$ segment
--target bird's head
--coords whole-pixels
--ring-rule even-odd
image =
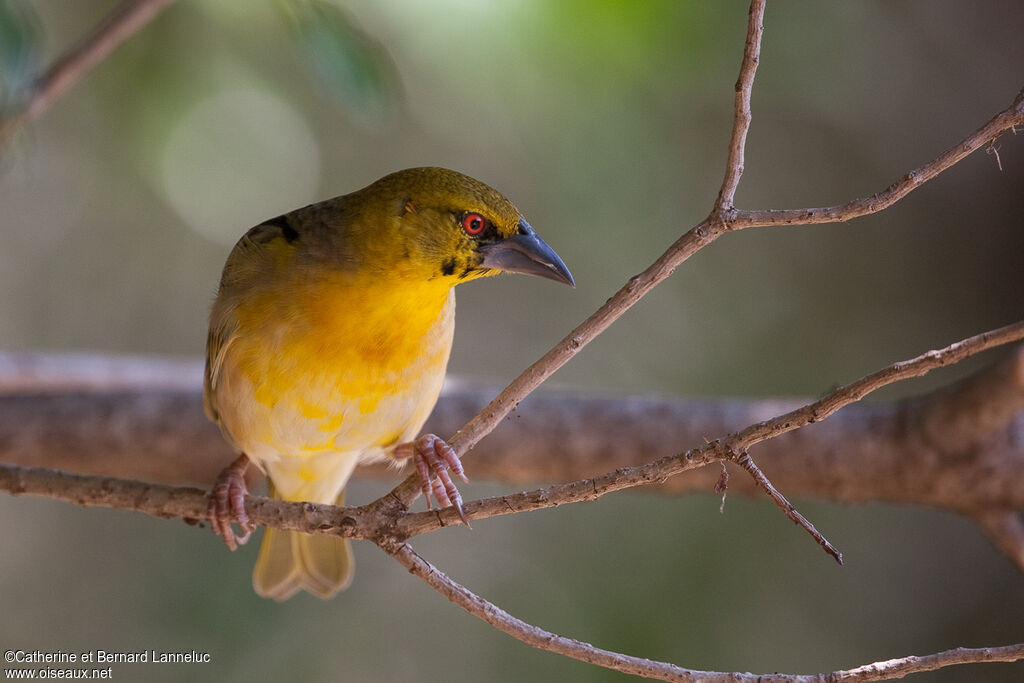
[[[366,249],[393,273],[421,279],[450,281],[452,285],[467,280],[503,272],[523,273],[547,278],[575,286],[571,274],[556,252],[541,239],[512,203],[496,190],[464,174],[437,167],[404,169],[384,177],[367,187],[343,198],[355,219],[352,224],[365,227],[359,238]]]

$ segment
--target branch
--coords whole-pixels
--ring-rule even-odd
[[[676,455],[667,456],[643,465],[618,469],[593,478],[556,485],[533,491],[470,502],[464,505],[464,513],[471,520],[517,512],[547,508],[569,503],[595,500],[610,492],[638,486],[660,483],[683,472],[714,462],[727,460],[737,462],[751,446],[827,418],[843,407],[856,402],[877,389],[908,378],[921,376],[936,368],[951,364],[990,348],[1024,339],[1024,321],[958,341],[944,348],[927,352],[913,359],[895,363],[829,393],[821,399],[771,419],[757,423],[723,438]],[[419,513],[402,517],[399,526],[404,536],[410,536],[445,525],[457,523],[454,511],[444,510],[439,513]]]
[[[751,210],[735,211],[729,219],[731,229],[736,230],[752,227],[817,224],[847,221],[887,209],[908,194],[982,147],[990,147],[1000,135],[1017,126],[1024,125],[1024,89],[1022,87],[1009,107],[999,113],[958,144],[951,147],[930,162],[910,171],[882,191],[871,196],[855,199],[843,204],[823,208]]]
[[[672,268],[718,235],[726,228],[722,215],[734,213],[723,209],[719,214],[712,213],[706,221],[686,234],[644,273],[634,278],[599,310],[515,381],[451,440],[456,446],[467,449],[492,428],[518,401],[559,367],[645,293],[671,273]],[[763,4],[755,1],[752,5],[748,30],[748,43],[737,85],[737,113],[741,119],[734,127],[730,148],[730,165],[723,186],[726,190],[722,196],[729,196],[728,185],[740,176],[742,157],[734,150],[741,149],[747,126],[742,119],[749,114],[749,92],[758,56]],[[994,118],[960,146],[949,151],[927,166],[907,175],[906,180],[889,187],[886,202],[894,202],[915,187],[977,148],[981,141],[1016,123],[1024,106],[1024,90],[1010,109]],[[765,437],[766,424],[754,425],[739,437],[731,451],[736,454]],[[416,494],[416,487],[408,481],[382,500],[385,507],[397,501],[406,505]],[[815,210],[805,210],[803,220],[815,219]],[[646,480],[642,477],[629,485],[656,481],[662,477]],[[886,203],[871,204],[869,210],[880,210]],[[751,439],[750,429],[760,429],[762,434]],[[502,503],[507,507],[510,502],[506,499]],[[691,464],[696,461],[691,453]]]
[[[880,387],[927,372],[998,345],[1024,338],[1024,322],[975,336],[909,360],[893,364],[848,385],[835,390],[819,400],[681,454],[668,456],[639,466],[618,468],[602,475],[515,494],[466,502],[465,514],[472,520],[596,499],[612,491],[663,482],[676,475],[715,462],[738,461],[747,448],[822,419]],[[190,519],[206,519],[205,492],[198,489],[180,489],[109,478],[75,475],[34,468],[0,465],[0,488],[18,494],[40,495],[85,505],[101,505],[136,510],[162,517],[179,516]],[[309,503],[290,503],[249,495],[245,508],[254,524],[311,533],[324,533],[377,541],[386,536],[407,538],[457,523],[453,510],[414,513],[380,506],[377,502],[359,507],[339,507]],[[953,403],[968,404],[991,390],[1000,399],[1009,392],[996,390],[991,370],[963,384],[958,392],[942,391],[934,401],[922,403],[917,412],[924,427],[940,419]],[[988,488],[971,486],[986,498],[986,508],[946,499],[945,506],[962,512],[1011,506],[1024,507],[1024,482],[1018,481],[1001,497],[987,498]],[[1022,372],[1024,353],[1017,353],[1011,361],[996,367]],[[1003,486],[1012,478],[1005,468],[995,470],[996,486]],[[1002,425],[988,410],[978,407],[990,425]],[[46,425],[58,422],[50,412],[41,416]],[[872,485],[877,486],[879,472],[873,470]],[[863,471],[864,462],[846,463]],[[935,469],[934,461],[921,470]],[[1014,407],[1024,400],[1018,395]],[[18,413],[13,419],[28,418]]]
[[[1024,349],[964,380],[913,400],[850,405],[828,421],[757,445],[760,462],[770,463],[773,481],[793,494],[846,502],[883,501],[924,504],[968,510],[992,506],[1024,507],[1024,456],[1014,435],[1024,432]],[[83,355],[0,354],[0,462],[159,483],[208,485],[233,454],[201,411],[202,361]],[[515,421],[505,421],[477,451],[473,466],[475,478],[521,485],[582,479],[621,467],[643,464],[686,443],[701,443],[706,436],[729,433],[802,404],[792,399],[756,400],[589,396],[539,392],[519,405]],[[449,380],[428,425],[429,432],[450,433],[478,411],[494,391]],[[717,470],[696,470],[688,477],[671,479],[659,488],[665,492],[709,491],[719,476]],[[357,469],[357,476],[394,479],[394,470],[380,467]],[[754,491],[745,477],[729,482],[733,493]],[[973,487],[948,496],[970,471]]]
[[[967,139],[928,164],[911,172],[876,196],[825,209],[773,211],[738,211],[731,206],[743,171],[743,151],[750,122],[750,94],[760,49],[764,0],[751,1],[746,47],[736,88],[736,111],[725,178],[710,216],[677,240],[652,266],[630,280],[610,300],[518,378],[450,440],[459,453],[465,454],[524,398],[689,257],[726,232],[752,226],[833,222],[876,212],[888,206],[1006,130],[1024,122],[1024,89],[1012,105]],[[710,674],[612,653],[532,627],[516,619],[453,582],[412,551],[403,538],[451,523],[451,511],[414,515],[404,513],[418,492],[412,477],[387,496],[359,509],[303,504],[257,510],[263,503],[250,499],[254,522],[276,513],[301,513],[301,518],[278,518],[271,526],[371,539],[444,595],[507,632],[543,648],[624,671],[671,680],[717,680],[755,680],[752,674]],[[748,448],[823,419],[880,387],[954,362],[985,349],[1024,337],[1024,323],[1017,323],[892,366],[829,393],[826,397],[770,420],[759,422],[705,446],[636,467],[618,469],[601,476],[526,493],[467,504],[467,515],[478,518],[517,511],[597,498],[611,491],[663,481],[678,473],[712,462],[743,461]],[[895,660],[828,675],[834,680],[877,680],[966,661],[1013,661],[1024,658],[1024,645],[978,650],[954,650],[926,657]],[[136,492],[132,482],[97,481],[79,477],[70,486],[80,493],[92,486],[97,497],[139,508],[155,499],[155,514],[172,515],[183,509],[188,518],[201,519],[205,513],[191,514],[197,490],[162,490],[159,486]],[[106,25],[92,40],[108,47],[90,47],[81,55],[70,54],[63,74],[70,80],[41,81],[28,107],[13,123],[35,116],[131,33],[120,34]],[[0,477],[15,492],[28,492],[31,486],[61,486],[67,475],[3,467]],[[1019,536],[1003,517],[999,525],[987,516],[984,521],[998,540]],[[823,680],[822,676],[767,675],[756,680],[795,681]],[[125,8],[155,7],[157,12],[166,2],[135,1]],[[11,121],[0,127],[0,139],[10,131]],[[127,26],[131,23],[115,19],[113,24]]]
[[[749,8],[748,27],[741,69],[735,87],[733,126],[726,165],[726,173],[712,212],[718,214],[733,208],[734,197],[744,169],[745,148],[746,138],[752,119],[751,108],[751,96],[753,83],[759,61],[760,46],[763,33],[763,17],[765,6],[765,0],[754,0]]]
[[[717,204],[710,217],[683,235],[647,269],[632,278],[602,306],[514,380],[477,415],[448,440],[460,457],[469,451],[527,396],[657,285],[669,277],[675,268],[726,231],[726,224],[718,216],[725,209]],[[759,56],[765,0],[752,0],[749,13],[747,40],[736,89],[736,108],[739,118],[734,125],[726,174],[718,202],[731,202],[732,194],[742,172],[743,148],[749,123],[750,92]],[[407,507],[418,495],[419,488],[415,476],[410,476],[378,503],[384,507],[395,503]]]
[[[679,265],[726,232],[755,227],[816,224],[845,221],[878,212],[890,206],[927,181],[932,179],[981,147],[987,145],[1004,132],[1024,123],[1024,88],[1011,105],[962,141],[926,164],[909,172],[880,193],[832,207],[782,210],[736,210],[723,203],[732,196],[730,185],[742,175],[742,154],[732,151],[745,140],[747,125],[737,121],[730,144],[730,164],[715,208],[707,218],[682,236],[648,268],[632,278],[602,306],[521,374],[448,441],[463,456],[499,424],[501,420],[534,390],[657,285],[669,277]],[[749,113],[749,88],[759,51],[748,46],[737,85],[737,114],[742,117]],[[387,497],[379,500],[382,507],[396,502],[407,507],[419,492],[415,477],[410,476]],[[763,3],[754,0],[747,39],[760,37],[761,16],[753,11],[755,7],[763,12]]]
[[[804,407],[746,428],[734,437],[730,446],[735,451],[743,451],[760,442],[825,418],[833,414],[841,408],[857,401],[880,388],[900,380],[922,376],[934,369],[956,363],[987,349],[1024,339],[1024,320],[956,342],[942,349],[929,351],[913,359],[895,363],[829,393],[822,398]]]
[[[899,678],[915,673],[940,669],[955,665],[986,662],[1012,662],[1024,659],[1024,644],[985,648],[958,648],[924,656],[910,656],[866,665],[852,669],[812,675],[760,674],[704,671],[687,669],[668,663],[625,655],[599,648],[585,642],[558,635],[524,622],[470,591],[446,575],[418,554],[405,542],[381,547],[412,573],[454,603],[492,626],[533,647],[625,673],[679,683],[823,683],[827,681],[842,681],[850,683],[861,683]]]
[[[57,59],[46,72],[37,78],[27,93],[26,101],[19,110],[0,119],[0,145],[19,127],[38,117],[88,73],[105,59],[124,42],[149,23],[175,0],[130,0],[117,7],[100,23],[88,37]]]
[[[65,474],[39,468],[0,467],[0,489],[50,497],[73,503],[131,509],[157,515],[201,519],[206,511],[205,491],[123,481],[130,478],[162,483],[192,481],[206,486],[231,453],[201,412],[198,388],[202,362],[116,357],[0,354],[0,461],[122,477],[115,479]],[[1024,348],[950,387],[908,401],[850,405],[827,421],[759,443],[759,460],[770,463],[775,482],[797,494],[839,501],[883,501],[924,504],[961,512],[978,521],[996,545],[1022,567],[1020,545],[1007,544],[1016,536],[996,533],[986,519],[1003,520],[1007,510],[1024,509],[1024,456],[1017,437],[1024,429]],[[693,401],[635,398],[607,399],[540,394],[519,406],[519,420],[497,429],[473,465],[478,478],[517,483],[577,480],[575,492],[588,495],[596,491],[590,476],[650,461],[652,454],[670,452],[681,443],[700,443],[705,435],[724,434],[788,407],[784,401]],[[249,516],[261,525],[371,539],[382,529],[409,535],[435,530],[449,521],[435,512],[399,517],[385,511],[296,504],[250,496]],[[489,391],[449,383],[432,419],[432,430],[462,423],[484,403]],[[503,511],[524,511],[559,502],[550,488],[468,504],[477,519]],[[711,491],[720,470],[695,465],[689,476],[669,479],[658,488],[664,491]],[[732,491],[756,493],[749,479],[737,478]],[[383,468],[370,471],[378,476],[395,476]]]
[[[957,664],[1024,660],[1024,645],[975,649],[958,648],[922,657],[907,657],[820,675],[761,675],[688,670],[672,664],[615,653],[581,641],[557,635],[521,621],[448,578],[392,534],[394,526],[378,526],[371,537],[358,534],[360,510],[302,503],[290,503],[249,497],[246,507],[254,523],[275,527],[372,539],[403,565],[454,603],[500,630],[532,646],[619,671],[670,681],[770,681],[798,683],[827,680],[874,681],[902,677],[911,673],[934,670]],[[193,519],[202,518],[206,513],[205,492],[193,489],[177,489],[21,468],[0,466],[0,486],[14,493],[39,493],[45,490],[59,490],[61,498],[84,504],[101,504],[146,511],[159,516],[182,516]],[[896,363],[834,392],[821,400],[788,414],[794,421],[818,419],[834,412],[844,400],[855,401],[875,388],[960,359],[1024,333],[1024,323],[976,336],[903,363]],[[980,381],[967,382],[967,395],[980,394]],[[767,420],[765,428],[780,430]],[[411,517],[435,517],[436,512]],[[472,515],[471,502],[466,511]],[[704,447],[712,451],[714,443]]]
[[[626,673],[672,681],[717,680],[709,678],[697,678],[694,674],[715,675],[710,672],[695,672],[670,664],[621,654],[595,647],[587,643],[558,635],[531,625],[511,615],[502,609],[478,596],[451,579],[418,554],[406,542],[381,547],[412,573],[451,601],[492,626],[521,641],[536,648],[574,658],[578,660]]]
[[[843,564],[842,553],[818,531],[812,523],[794,508],[794,507],[773,485],[747,453],[744,452],[734,461],[747,471],[760,488],[764,490],[772,501],[778,506],[791,521],[805,529],[820,546],[841,565]],[[727,477],[720,486],[716,486],[716,492],[720,490],[723,495],[723,506],[727,483]],[[723,470],[723,477],[727,476],[727,470]]]
[[[909,400],[854,404],[824,422],[758,444],[758,460],[769,465],[774,483],[794,495],[844,502],[882,501],[931,505],[969,513],[975,510],[1024,508],[1024,456],[1017,435],[1024,432],[1024,348],[955,384]],[[201,411],[202,360],[83,355],[0,354],[0,462],[166,484],[208,486],[233,453]],[[473,466],[474,478],[518,485],[584,479],[621,467],[641,465],[684,444],[699,444],[707,437],[735,432],[770,415],[781,414],[804,403],[793,399],[738,400],[627,396],[600,397],[538,391],[517,408],[516,421],[504,421],[476,451]],[[449,379],[426,429],[435,433],[451,433],[485,405],[493,390]],[[664,492],[710,491],[719,477],[718,468],[702,468],[658,486]],[[357,476],[393,480],[395,472],[385,466],[357,469]],[[741,476],[729,482],[732,493],[755,493],[753,482]],[[960,484],[968,475],[973,485],[966,490]]]

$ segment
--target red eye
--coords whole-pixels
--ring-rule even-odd
[[[487,224],[485,219],[479,213],[467,213],[462,219],[462,225],[466,233],[472,236],[476,236],[483,232]]]

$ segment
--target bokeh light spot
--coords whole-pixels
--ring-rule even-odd
[[[214,241],[231,245],[247,229],[262,220],[309,203],[315,199],[320,177],[320,157],[314,136],[303,117],[285,101],[265,91],[254,89],[220,91],[197,103],[183,115],[168,137],[162,157],[163,188],[168,201],[191,229]]]

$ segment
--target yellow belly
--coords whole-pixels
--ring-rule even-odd
[[[355,464],[384,458],[396,444],[415,438],[433,408],[443,381],[454,329],[454,294],[451,290],[423,292],[416,298],[397,288],[392,292],[346,287],[325,287],[322,282],[314,288],[294,287],[283,299],[291,303],[286,309],[266,303],[282,301],[281,291],[268,298],[258,294],[239,303],[235,311],[239,328],[227,346],[213,398],[223,427],[242,451],[269,473],[281,498],[333,502]]]

